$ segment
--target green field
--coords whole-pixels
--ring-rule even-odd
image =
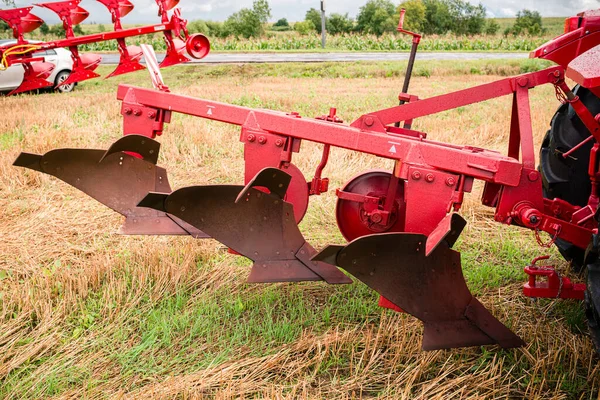
[[[597,399],[599,394],[600,370],[579,302],[547,300],[530,301],[522,296],[523,267],[539,254],[552,254],[551,262],[576,281],[580,281],[554,249],[539,249],[532,232],[494,223],[492,210],[480,205],[481,184],[466,199],[461,213],[469,222],[458,243],[468,286],[484,305],[528,343],[523,349],[502,350],[493,346],[447,351],[421,352],[422,323],[412,317],[376,307],[378,295],[359,282],[341,287],[320,283],[248,285],[249,261],[230,254],[218,242],[184,237],[128,237],[113,235],[122,218],[56,178],[11,166],[19,152],[43,153],[57,147],[105,149],[122,135],[120,104],[114,97],[118,82],[150,87],[147,72],[141,71],[114,79],[84,81],[69,96],[50,93],[0,98],[3,116],[0,124],[0,399],[58,398],[261,399],[437,399],[460,398]],[[324,115],[334,105],[345,122],[351,121],[364,113],[396,104],[406,63],[327,63],[319,64],[179,66],[162,71],[172,92],[253,107],[297,112],[305,116]],[[175,114],[162,137],[159,164],[167,169],[172,187],[243,182],[243,150],[238,127]],[[471,145],[506,152],[510,123],[511,99],[504,98],[416,120],[413,128],[430,133],[428,139]],[[417,63],[410,91],[424,98],[489,82],[505,76],[539,69],[548,64],[535,60]],[[334,148],[324,175],[331,179],[330,192],[311,198],[309,211],[299,228],[315,248],[343,241],[335,223],[335,190],[356,174],[375,168],[392,169],[390,161]],[[551,85],[532,90],[534,140],[538,147],[558,104]],[[321,156],[321,145],[304,143],[294,162],[310,178]],[[101,75],[110,73],[110,67],[99,67]]]

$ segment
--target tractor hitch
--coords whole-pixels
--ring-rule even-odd
[[[528,297],[537,298],[544,298],[567,299],[584,300],[586,288],[586,284],[580,283],[572,283],[568,277],[561,276],[557,270],[552,266],[541,266],[537,265],[537,261],[549,259],[549,256],[542,256],[534,259],[530,265],[524,268],[525,273],[529,276],[528,282],[523,285],[523,294]],[[546,281],[541,281],[537,278],[546,278]]]

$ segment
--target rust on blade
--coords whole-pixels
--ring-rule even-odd
[[[406,312],[424,321],[423,350],[429,350],[497,344],[505,348],[522,346],[524,342],[516,335],[494,317],[490,313],[470,292],[465,282],[461,267],[460,254],[450,248],[446,240],[439,241],[428,257],[425,253],[427,237],[419,234],[397,233],[367,235],[353,241],[337,253],[336,264],[343,268]],[[459,232],[464,225],[458,219],[452,229]],[[330,259],[333,248],[319,253]],[[455,235],[449,235],[453,241]]]
[[[273,168],[265,168],[257,173],[253,179],[247,184],[239,194],[235,201],[237,203],[247,196],[251,188],[260,187],[264,187],[272,194],[277,196],[281,199],[284,199],[286,193],[292,178],[289,174],[279,169]]]
[[[452,213],[443,218],[442,220],[427,238],[426,247],[426,256],[429,256],[437,247],[442,241],[446,241],[449,247],[453,247],[459,236],[466,225],[466,221],[458,214]]]
[[[129,152],[141,156],[143,160],[156,165],[158,159],[160,148],[160,144],[159,142],[145,136],[139,135],[131,134],[122,137],[113,143],[100,159],[100,163],[107,157],[113,154],[123,152]]]
[[[191,235],[195,237],[207,237],[204,233],[187,224],[179,225],[176,220],[163,212],[137,206],[138,202],[150,191],[172,192],[164,169],[142,159],[119,151],[106,156],[104,150],[88,149],[57,149],[42,155],[23,153],[15,160],[14,165],[28,168],[51,175],[80,190],[101,203],[127,218],[119,233],[130,235],[156,235],[160,234],[181,235]]]
[[[283,201],[279,195],[266,193],[256,189],[250,184],[246,187],[234,185],[196,186],[179,189],[166,197],[161,206],[158,194],[151,194],[140,203],[166,212],[179,218],[206,233],[236,252],[254,261],[249,282],[284,282],[310,280],[324,280],[331,284],[351,283],[351,279],[334,266],[310,260],[317,252],[305,240],[298,228],[294,217],[292,204]],[[237,196],[242,192],[246,194],[236,203]],[[271,177],[274,171],[269,171]]]

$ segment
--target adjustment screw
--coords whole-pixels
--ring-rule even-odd
[[[429,173],[428,175],[427,173],[425,180],[426,178],[426,181],[430,183],[434,181],[435,180],[435,176],[433,174]]]
[[[456,182],[454,178],[452,177],[448,177],[446,180],[446,185],[450,187],[454,186]]]
[[[421,173],[418,171],[414,171],[412,174],[412,178],[415,180],[419,180],[421,177]]]
[[[250,134],[247,136],[247,140],[250,142],[254,142],[256,138],[254,134]]]
[[[265,136],[261,136],[258,138],[258,142],[261,144],[265,144],[267,142],[267,138]]]
[[[283,141],[282,139],[277,139],[275,143],[276,146],[278,147],[282,147],[284,142]]]

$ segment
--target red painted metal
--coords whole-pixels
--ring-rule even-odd
[[[580,55],[586,52],[597,45],[600,40],[600,12],[594,10],[581,13],[576,17],[567,19],[565,26],[565,33],[562,35],[544,44],[530,53],[530,57],[551,60],[566,69],[570,62]]]
[[[586,88],[594,88],[600,86],[600,63],[597,62],[600,60],[600,46],[596,46],[585,53],[581,54],[570,62],[567,69],[566,76]]]
[[[155,90],[120,85],[116,96],[122,103],[124,135],[136,134],[134,150],[127,140],[111,149],[125,153],[137,172],[145,162],[154,168],[155,159],[142,152],[141,141],[161,135],[173,112],[241,126],[240,140],[244,147],[244,186],[232,185],[183,188],[173,193],[153,193],[123,212],[134,221],[143,206],[162,213],[191,235],[189,226],[205,232],[255,262],[249,280],[255,282],[314,280],[323,279],[332,284],[346,281],[323,264],[340,265],[380,293],[380,305],[413,314],[425,322],[424,349],[496,343],[509,348],[523,342],[499,322],[470,294],[460,271],[460,254],[451,249],[465,223],[456,213],[462,206],[465,193],[471,193],[475,179],[485,184],[481,203],[494,209],[495,221],[531,230],[541,246],[550,246],[557,238],[585,249],[598,225],[594,218],[600,202],[600,144],[593,145],[588,172],[593,191],[585,207],[576,206],[559,199],[543,199],[541,174],[536,170],[529,91],[539,86],[552,85],[558,101],[570,103],[593,139],[600,143],[600,118],[596,118],[564,81],[567,65],[575,59],[571,73],[579,72],[589,85],[599,80],[594,68],[582,69],[579,63],[589,63],[598,51],[589,50],[600,44],[600,12],[588,12],[566,22],[566,34],[541,47],[534,55],[556,61],[557,66],[426,99],[403,92],[399,98],[404,104],[366,114],[346,125],[332,107],[329,114],[310,119],[297,113],[255,109],[169,93],[152,56],[148,58]],[[316,255],[297,228],[307,209],[310,195],[318,195],[328,190],[329,179],[322,177],[333,146],[392,160],[393,168],[388,172],[369,172],[358,175],[337,193],[336,217],[343,236],[352,243],[347,246],[329,246]],[[505,96],[512,97],[512,117],[506,128],[509,133],[507,155],[473,146],[461,146],[429,140],[425,133],[411,129],[414,119]],[[169,19],[166,13],[176,1],[157,0],[169,47],[164,65],[180,61],[184,47],[193,55],[202,56],[209,46],[203,37],[188,36],[178,11]],[[537,267],[533,264],[525,269],[531,278],[524,290],[527,295],[581,299],[584,287],[559,276],[553,269]],[[310,182],[292,161],[303,141],[323,144],[323,155]],[[80,160],[85,153],[74,152],[72,157],[92,171],[91,178],[77,176],[77,185],[111,207],[114,198],[98,192],[92,183],[99,174],[98,162]],[[144,188],[155,186],[157,177],[149,175],[137,183],[141,189],[125,197],[129,206]],[[43,170],[26,154],[17,165]],[[116,39],[128,37],[129,31],[117,29],[106,36]],[[73,181],[72,171],[65,167],[69,174],[43,171]],[[112,2],[109,7],[118,18],[120,3]],[[122,65],[134,59],[128,51]],[[548,277],[547,285],[538,281],[538,276]],[[152,233],[154,228],[145,225],[142,229]],[[81,38],[71,38],[70,47]],[[542,240],[542,231],[550,236]],[[117,165],[106,164],[117,171]]]
[[[187,21],[181,17],[180,9],[175,8],[169,18],[169,13],[179,2],[175,0],[157,0],[162,24],[123,29],[121,19],[133,9],[133,4],[126,0],[98,0],[110,11],[115,31],[79,36],[74,35],[73,27],[87,18],[89,13],[79,6],[80,0],[65,1],[36,4],[57,13],[63,24],[66,38],[42,43],[30,43],[24,38],[24,34],[31,32],[43,24],[41,19],[30,13],[32,7],[27,7],[0,11],[0,18],[9,24],[17,41],[17,45],[8,45],[0,46],[0,58],[5,58],[7,65],[33,63],[31,55],[36,51],[65,47],[72,51],[73,69],[68,79],[60,84],[65,85],[79,82],[100,76],[93,71],[101,61],[101,56],[92,54],[79,54],[77,46],[116,39],[120,56],[119,65],[108,77],[145,69],[140,63],[142,55],[141,49],[137,46],[127,46],[125,38],[163,32],[168,54],[159,67],[165,67],[189,61],[185,53],[194,58],[199,59],[205,57],[210,52],[210,44],[202,34],[189,35],[186,27]],[[53,82],[46,82],[38,78],[36,73],[26,73],[22,85],[11,93],[18,93],[28,90],[51,86]]]
[[[554,298],[567,299],[584,300],[585,296],[586,285],[582,283],[572,283],[570,279],[562,276],[557,272],[553,266],[539,266],[535,264],[539,261],[547,260],[550,256],[542,256],[534,259],[530,265],[524,268],[525,273],[529,276],[528,282],[523,285],[523,294],[528,297],[541,298]],[[539,277],[545,278],[545,281],[538,280]]]

